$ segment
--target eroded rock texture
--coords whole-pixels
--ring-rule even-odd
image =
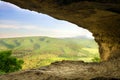
[[[101,58],[103,61],[106,60],[120,57],[120,0],[4,0],[2,1],[7,1],[17,5],[17,6],[21,6],[19,7],[23,8],[39,12],[47,14],[54,17],[58,19],[65,20],[69,21],[70,22],[74,23],[81,27],[85,28],[92,32],[95,39],[99,46],[99,50]]]
[[[42,67],[38,69],[34,69],[20,72],[17,72],[9,74],[3,75],[0,76],[0,80],[120,80],[120,63],[119,65],[120,57],[118,60],[117,58],[117,62],[114,58],[112,61],[98,63],[85,63],[81,61],[64,61],[52,63],[50,66]]]

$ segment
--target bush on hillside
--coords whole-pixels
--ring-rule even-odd
[[[11,56],[12,52],[13,51],[3,51],[1,52],[0,53],[0,73],[7,73],[17,71],[21,69],[22,69],[22,64],[24,63],[23,60],[19,60],[15,57]]]
[[[95,57],[91,60],[94,62],[100,62],[100,58],[99,57]]]

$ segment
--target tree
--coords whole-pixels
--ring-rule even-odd
[[[11,56],[12,52],[13,51],[4,51],[0,52],[0,72],[5,73],[7,73],[17,71],[21,69],[22,69],[22,64],[24,63],[23,60],[20,60],[15,57]]]

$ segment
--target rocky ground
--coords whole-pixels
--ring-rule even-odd
[[[120,80],[120,59],[115,59],[117,60],[112,60],[107,62],[95,63],[85,63],[81,61],[64,61],[52,63],[51,65],[44,67],[42,67],[38,69],[26,70],[27,71],[16,72],[8,74],[2,75],[0,76],[0,80]]]

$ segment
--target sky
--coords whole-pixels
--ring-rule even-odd
[[[58,38],[75,37],[82,36],[83,38],[83,36],[87,38],[93,38],[92,33],[91,33],[87,30],[79,27],[76,25],[66,21],[60,20],[58,20],[45,14],[40,13],[33,11],[28,10],[26,9],[22,9],[13,4],[1,1],[0,2],[0,38],[6,38],[17,37],[34,36],[45,36]]]

